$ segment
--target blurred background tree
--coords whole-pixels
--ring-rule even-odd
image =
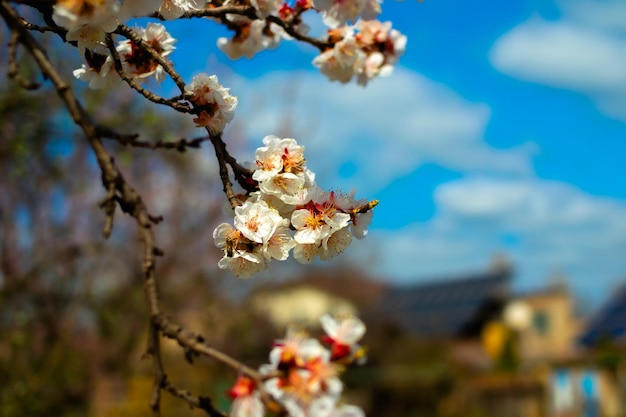
[[[75,130],[53,91],[28,92],[3,79],[0,86],[0,165],[3,175],[0,185],[0,355],[0,416],[86,415],[98,382],[104,378],[127,375],[141,358],[141,346],[145,345],[147,316],[137,253],[128,247],[135,239],[135,224],[122,216],[115,218],[121,224],[107,242],[102,237],[102,219],[97,205],[102,196],[100,172],[86,143],[71,136],[82,134]],[[212,177],[215,173],[214,164],[202,151],[183,155],[175,150],[156,152],[149,149],[128,151],[114,142],[118,163],[156,209],[169,220],[158,231],[167,235],[163,248],[168,255],[161,264],[164,286],[169,294],[164,303],[175,311],[206,306],[206,310],[226,311],[223,301],[211,293],[209,277],[214,271],[206,267],[216,264],[210,226],[219,218],[222,197]],[[106,125],[117,126],[155,142],[176,140],[189,133],[191,126],[175,115],[144,104],[128,91],[105,96],[92,91],[85,91],[88,109],[97,107]]]

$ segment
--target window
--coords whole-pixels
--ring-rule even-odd
[[[533,328],[539,335],[543,336],[547,336],[549,332],[549,315],[544,311],[536,311],[533,315]]]

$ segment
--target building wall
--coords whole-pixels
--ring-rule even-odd
[[[575,353],[575,340],[579,331],[579,323],[574,314],[573,301],[568,291],[564,289],[559,289],[547,292],[528,296],[521,299],[531,308],[531,319],[528,327],[520,331],[519,340],[520,354],[523,361],[563,360],[571,358]]]

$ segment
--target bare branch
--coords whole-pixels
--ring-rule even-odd
[[[212,7],[206,8],[202,10],[190,11],[184,16],[189,18],[196,17],[208,17],[219,18],[226,24],[233,23],[227,20],[226,15],[231,14],[245,16],[252,20],[260,20],[256,13],[254,7],[248,6],[229,6]],[[285,30],[289,35],[298,40],[309,44],[317,48],[321,51],[332,48],[333,44],[329,42],[304,35],[297,31],[296,26],[296,19],[286,21],[276,16],[268,16],[266,20],[279,26]]]
[[[17,62],[17,49],[19,41],[19,34],[12,30],[9,42],[9,55],[8,76],[13,79],[23,88],[29,90],[33,90],[39,88],[41,84],[31,81],[30,81],[23,77],[19,70]]]
[[[199,149],[203,143],[210,140],[209,136],[198,137],[193,139],[182,138],[175,141],[167,141],[159,140],[155,142],[138,140],[136,135],[116,135],[102,134],[102,137],[113,139],[118,141],[121,145],[139,148],[152,149],[152,150],[159,149],[175,150],[182,153],[191,148]]]
[[[182,346],[188,348],[197,353],[211,357],[225,364],[241,373],[246,375],[258,381],[262,381],[262,377],[258,372],[224,353],[207,345],[203,336],[197,334],[174,322],[169,318],[163,314],[158,314],[152,318],[162,331],[164,336],[174,339]]]
[[[124,70],[118,53],[113,42],[111,35],[107,33],[106,38],[107,46],[111,54],[114,64],[115,69],[122,79],[132,88],[141,94],[147,99],[155,103],[165,105],[171,107],[180,112],[187,113],[191,111],[189,104],[185,103],[180,103],[177,101],[166,99],[145,89],[138,84],[135,79],[129,76]]]
[[[217,160],[218,160],[220,178],[223,185],[223,190],[230,204],[233,209],[239,205],[239,202],[233,190],[226,162],[226,156],[227,154],[224,143],[222,140],[221,135],[214,135],[207,129],[210,135],[211,141],[214,147]]]
[[[271,16],[271,15],[267,17],[267,21],[274,23],[281,27],[290,35],[294,38],[298,40],[303,42],[308,43],[317,48],[322,52],[333,47],[333,43],[328,41],[320,40],[315,38],[309,37],[298,32],[294,24],[290,22],[285,21],[276,16]]]
[[[148,341],[148,353],[152,356],[154,377],[153,388],[150,403],[151,408],[155,417],[159,417],[160,415],[161,390],[165,383],[167,378],[166,377],[162,361],[160,345],[159,328],[154,322],[151,322]]]
[[[212,417],[226,417],[228,415],[218,410],[214,407],[210,398],[199,396],[195,396],[187,390],[176,387],[166,378],[163,383],[162,389],[164,389],[174,396],[186,401],[191,406],[202,410]]]
[[[114,33],[123,35],[149,54],[155,61],[159,63],[172,79],[184,95],[185,91],[185,83],[181,76],[173,69],[173,64],[162,56],[151,46],[147,43],[129,27],[125,25],[120,25]]]
[[[103,227],[103,233],[104,237],[108,239],[112,231],[113,226],[114,216],[116,206],[115,193],[115,186],[111,183],[108,187],[107,191],[107,195],[104,200],[100,203],[100,207],[104,210],[105,214],[105,223]]]

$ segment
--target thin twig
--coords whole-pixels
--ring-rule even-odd
[[[9,78],[13,79],[23,88],[29,90],[33,90],[39,88],[40,84],[33,81],[28,80],[20,73],[17,61],[17,49],[19,41],[19,35],[16,31],[12,31],[9,42],[9,49],[8,56],[9,60],[8,71],[7,71]]]
[[[233,190],[232,185],[225,160],[226,151],[225,150],[225,145],[220,135],[213,135],[207,127],[207,129],[209,134],[214,148],[219,167],[219,173],[222,183],[224,192],[230,204],[233,209],[239,205],[239,202]]]
[[[23,20],[23,24],[28,30],[35,31],[42,33],[50,32],[55,33],[64,37],[67,32],[67,30],[61,27],[43,26],[36,25],[25,20]]]
[[[228,14],[239,15],[247,17],[252,20],[260,19],[257,15],[254,7],[248,6],[229,6],[223,6],[192,11],[188,12],[184,17],[192,18],[197,17],[207,17],[220,18],[224,23],[228,23],[226,16]],[[322,40],[307,36],[299,32],[296,28],[293,21],[285,21],[279,17],[270,15],[266,20],[279,26],[285,30],[289,35],[298,40],[312,45],[322,51],[333,47],[333,44],[326,40]]]
[[[241,373],[246,375],[258,381],[262,381],[262,376],[255,370],[238,361],[230,356],[218,350],[211,347],[205,343],[204,337],[193,332],[178,324],[160,312],[159,314],[152,318],[159,327],[165,337],[174,339],[183,347],[188,348],[197,353],[211,357],[225,364]]]
[[[138,84],[135,79],[128,75],[124,70],[119,54],[114,45],[111,34],[106,34],[106,43],[112,57],[115,69],[122,79],[132,88],[144,96],[148,100],[158,104],[169,106],[182,113],[189,113],[191,109],[188,103],[180,103],[176,101],[169,100],[162,97],[145,89]]]
[[[185,93],[185,83],[181,76],[173,69],[173,64],[162,56],[151,46],[147,43],[129,27],[125,25],[119,25],[114,33],[121,34],[130,40],[146,52],[148,52],[153,59],[161,65],[166,72],[167,72],[183,94]]]
[[[115,193],[115,187],[113,183],[108,186],[106,198],[100,203],[100,207],[104,209],[105,215],[105,223],[103,227],[103,234],[105,238],[109,238],[113,228],[114,215],[116,206]]]
[[[293,24],[286,22],[279,17],[271,15],[267,17],[267,21],[274,23],[281,27],[290,35],[294,38],[298,40],[303,42],[308,43],[320,50],[320,52],[324,52],[325,50],[330,49],[335,45],[327,40],[322,40],[307,36],[300,33]]]
[[[191,406],[203,410],[211,417],[227,417],[227,415],[214,407],[211,398],[199,396],[195,396],[189,392],[189,391],[175,386],[166,378],[163,384],[162,388],[174,396],[184,400]]]
[[[159,328],[152,320],[150,323],[150,329],[148,341],[148,351],[151,355],[153,360],[153,365],[154,379],[152,393],[150,403],[151,408],[155,417],[160,417],[161,391],[167,379],[165,373],[162,361],[159,332]]]
[[[160,140],[152,142],[153,141],[144,141],[137,139],[138,135],[135,134],[131,135],[118,135],[103,132],[102,137],[113,139],[125,146],[129,146],[138,148],[153,149],[160,149],[175,150],[182,153],[191,148],[196,149],[200,148],[203,143],[210,140],[209,136],[198,137],[191,139],[182,138],[175,141],[168,141]]]

